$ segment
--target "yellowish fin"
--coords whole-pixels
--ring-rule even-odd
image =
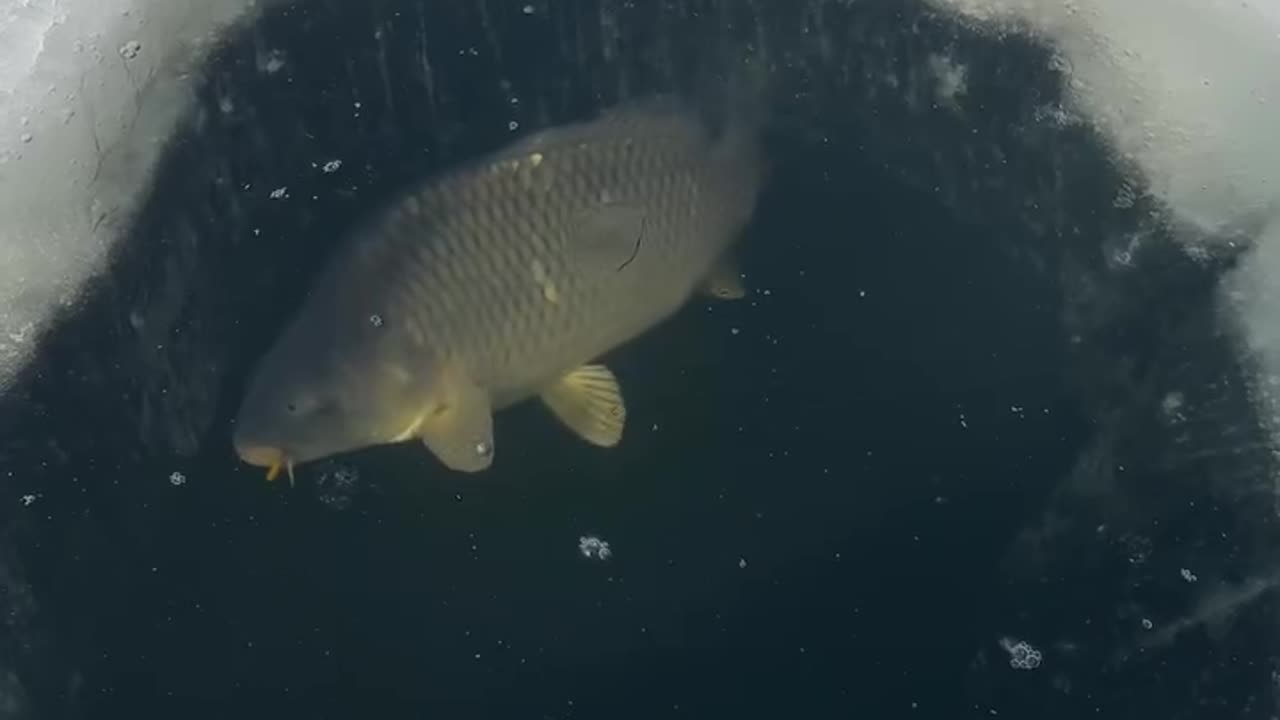
[[[415,417],[407,427],[401,432],[390,439],[390,443],[398,443],[406,441],[419,435],[419,431],[427,417],[427,413],[423,412]]]
[[[283,458],[272,463],[268,468],[266,475],[266,481],[271,482],[277,479],[281,473],[282,469],[287,470],[287,474],[289,478],[291,487],[295,487],[295,477],[293,463],[291,459]]]
[[[618,382],[612,372],[603,365],[585,365],[571,372],[541,394],[541,398],[557,418],[570,429],[588,442],[601,447],[611,447],[617,445],[621,438],[625,423],[626,411]]]
[[[494,453],[492,410],[487,394],[473,383],[454,374],[440,379],[444,394],[423,421],[419,431],[423,442],[442,463],[451,469],[464,472],[478,472],[486,469],[492,464]]]
[[[746,290],[736,263],[728,258],[722,258],[713,268],[704,281],[703,286],[704,292],[711,297],[723,300],[736,300],[745,297]]]

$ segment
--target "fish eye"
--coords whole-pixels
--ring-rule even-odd
[[[311,418],[326,417],[338,411],[340,405],[335,399],[309,394],[302,394],[287,399],[284,406],[289,416],[297,418]]]
[[[290,415],[295,415],[312,413],[319,404],[314,397],[307,395],[297,395],[287,400],[285,407],[287,411]]]

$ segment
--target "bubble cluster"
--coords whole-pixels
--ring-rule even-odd
[[[1043,658],[1041,652],[1025,641],[1005,637],[1000,639],[1000,645],[1010,656],[1009,664],[1011,668],[1021,670],[1033,670],[1040,666]]]
[[[286,63],[286,57],[282,50],[272,49],[265,57],[260,59],[259,66],[260,70],[268,74],[274,74],[283,68]]]
[[[320,473],[316,481],[316,486],[319,500],[327,506],[336,510],[344,510],[350,506],[354,495],[358,488],[358,483],[360,478],[358,470],[354,466],[333,462],[329,462],[320,466]]]
[[[178,471],[174,471],[169,476],[169,482],[175,486],[180,486],[186,484],[186,478],[184,474]]]
[[[583,556],[589,559],[604,561],[608,560],[612,554],[610,546],[608,542],[594,535],[580,536],[578,549]]]

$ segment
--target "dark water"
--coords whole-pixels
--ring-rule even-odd
[[[173,142],[143,211],[88,305],[68,315],[3,413],[4,458],[14,493],[38,495],[5,523],[33,599],[5,637],[33,707],[46,717],[851,718],[1140,718],[1267,717],[1270,641],[1244,618],[1219,641],[1198,634],[1154,655],[1137,653],[1141,618],[1179,618],[1195,602],[1176,573],[1193,562],[1207,579],[1251,577],[1270,562],[1271,499],[1249,490],[1269,467],[1257,453],[1224,450],[1260,434],[1239,389],[1242,373],[1214,323],[1208,297],[1221,264],[1194,264],[1175,252],[1148,199],[1117,207],[1118,174],[1087,130],[1032,120],[1059,92],[1044,48],[974,35],[909,3],[663,3],[423,2],[321,3],[273,12],[228,40],[202,73],[199,108]],[[610,356],[630,405],[627,440],[607,453],[577,442],[534,405],[499,415],[497,464],[483,476],[449,474],[416,445],[371,450],[302,470],[294,489],[235,463],[228,428],[248,372],[345,228],[404,184],[537,127],[585,115],[622,97],[696,82],[746,54],[769,66],[778,92],[770,150],[776,169],[742,249],[751,296],[738,304],[696,301],[668,323]],[[968,65],[969,89],[955,112],[939,105],[926,69],[940,52]],[[1155,417],[1170,387],[1184,394],[1190,424],[1176,437]],[[1012,670],[1001,638],[1031,642],[1045,658],[1035,671]],[[1106,261],[1133,236],[1159,239],[1125,271]],[[593,534],[611,543],[607,562],[582,557],[577,541]]]

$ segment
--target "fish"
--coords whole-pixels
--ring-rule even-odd
[[[626,407],[617,377],[600,359],[665,321],[698,294],[731,301],[746,294],[734,255],[738,241],[751,221],[768,170],[758,121],[728,117],[715,124],[692,103],[661,96],[623,102],[593,118],[538,130],[491,153],[410,187],[358,223],[314,280],[298,310],[252,371],[231,435],[240,460],[266,469],[269,480],[304,463],[375,446],[419,441],[449,470],[472,474],[490,468],[495,456],[494,413],[537,397],[560,423],[591,445],[607,448],[620,444],[626,421]]]

